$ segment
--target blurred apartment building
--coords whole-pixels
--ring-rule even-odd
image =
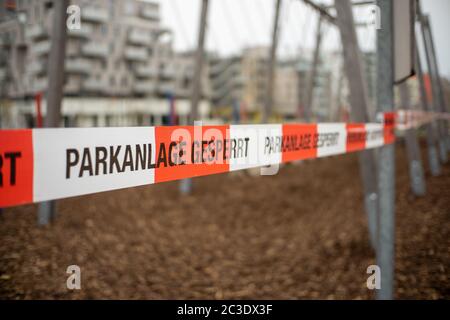
[[[256,47],[243,50],[242,54],[226,58],[216,57],[210,57],[210,74],[211,96],[213,105],[220,107],[239,103],[245,112],[256,114],[262,112],[267,96],[267,78],[269,49],[265,47]],[[311,61],[303,57],[287,60],[279,59],[275,69],[273,114],[286,119],[297,119],[302,115],[304,106],[306,102],[306,93],[311,70]],[[312,110],[315,118],[324,118],[328,116],[332,98],[332,71],[329,63],[320,63],[317,71],[313,93],[314,96]]]
[[[222,107],[231,106],[237,103],[248,113],[252,114],[261,110],[265,102],[267,86],[267,76],[268,50],[264,47],[255,47],[257,48],[245,49],[241,54],[229,57],[210,56],[209,61],[210,67],[209,72],[211,91],[211,100],[212,104],[218,107]]]
[[[140,98],[164,98],[168,96],[187,98],[190,93],[194,67],[194,53],[175,53],[172,48],[172,31],[162,26],[160,19],[160,5],[156,2],[133,0],[72,0],[71,3],[79,6],[81,10],[81,25],[79,29],[68,30],[66,47],[64,97],[73,99],[77,97],[133,99]],[[0,0],[0,96],[4,98],[17,99],[30,98],[41,92],[45,94],[48,84],[47,73],[53,28],[53,0]],[[208,97],[209,93],[207,64],[205,63],[202,90],[203,97]]]
[[[184,97],[193,73],[193,56],[188,54],[176,55],[172,49],[172,32],[160,24],[160,8],[158,3],[130,0],[120,1],[108,0],[72,0],[71,3],[81,7],[81,29],[68,30],[66,49],[66,75],[64,91],[67,96],[164,96],[169,93],[177,95],[178,90]],[[9,80],[3,87],[8,97],[21,97],[45,90],[48,82],[47,75],[48,58],[51,44],[53,8],[51,0],[0,0],[3,12],[0,12],[0,35],[5,53],[2,62],[2,75]]]

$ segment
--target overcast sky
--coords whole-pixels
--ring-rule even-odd
[[[236,53],[248,46],[269,45],[275,4],[275,0],[209,0],[209,6],[208,27],[206,45],[207,49],[226,55]],[[313,48],[318,16],[316,12],[299,0],[283,0],[281,15],[281,32],[279,46],[279,54],[283,56],[290,56],[299,53],[303,48]],[[162,12],[162,23],[174,31],[174,45],[177,50],[193,49],[196,45],[201,0],[159,0]],[[450,43],[448,34],[450,30],[450,0],[422,0],[423,11],[430,14],[432,26],[441,74],[450,78]],[[365,50],[373,48],[375,43],[375,31],[373,26],[358,27],[358,34],[361,47]],[[324,37],[324,50],[336,49],[339,45],[339,36],[335,27],[326,25]],[[355,19],[361,21],[371,21],[370,7],[358,7],[355,11]],[[332,3],[332,0],[316,1],[318,3]]]

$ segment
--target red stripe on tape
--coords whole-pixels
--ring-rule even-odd
[[[230,148],[235,147],[231,145],[229,134],[229,125],[222,126],[191,126],[159,127],[155,127],[156,145],[155,174],[155,183],[192,177],[201,176],[225,172],[229,172],[229,166],[228,161],[230,154]]]
[[[394,142],[395,140],[395,130],[394,132],[395,126],[396,114],[395,112],[392,112],[388,113],[384,113],[384,143],[386,144],[390,144]]]
[[[347,124],[346,127],[347,132],[346,149],[347,152],[352,152],[361,150],[365,149],[366,145],[366,135],[365,124]]]
[[[4,130],[0,131],[0,207],[16,205],[33,202],[33,157],[32,134],[32,130],[26,129],[24,130]]]
[[[313,124],[287,124],[282,126],[283,141],[282,144],[282,163],[286,162],[317,157],[317,149],[315,146],[315,141],[317,134],[317,125]]]

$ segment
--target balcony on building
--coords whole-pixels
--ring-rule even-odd
[[[91,62],[85,59],[81,59],[77,58],[79,59],[68,59],[65,64],[65,68],[66,72],[70,73],[79,74],[89,74],[90,70],[92,70],[92,66]]]
[[[51,42],[48,40],[44,40],[46,41],[41,41],[31,46],[31,51],[34,55],[39,56],[45,55],[49,53],[50,52]]]
[[[41,78],[36,78],[33,82],[32,87],[32,91],[35,92],[42,92],[47,90],[48,86],[48,79],[45,77]]]
[[[80,29],[69,29],[68,31],[68,35],[69,37],[80,38],[88,38],[91,33],[92,35],[93,30],[92,26],[91,26],[87,24],[82,24]]]
[[[66,79],[64,87],[64,92],[65,94],[74,95],[79,95],[82,90],[82,84],[83,80],[79,77],[70,75],[66,75]]]
[[[143,8],[140,12],[140,16],[145,19],[147,19],[153,21],[158,21],[160,20],[159,7],[157,4],[149,4]]]
[[[213,99],[219,99],[223,97],[228,95],[233,92],[242,90],[242,87],[244,82],[244,78],[240,76],[238,76],[225,83],[226,84],[214,88],[212,94]]]
[[[25,38],[30,39],[35,41],[45,39],[49,36],[47,31],[42,24],[35,24],[30,26],[25,29]]]
[[[28,65],[27,66],[28,73],[35,76],[39,76],[45,74],[47,70],[46,66],[46,62],[40,59],[35,59]]]
[[[152,78],[156,76],[157,74],[157,70],[156,72],[155,68],[148,66],[138,66],[136,67],[135,68],[135,75],[140,78]]]
[[[142,48],[138,47],[127,46],[125,50],[124,55],[127,60],[138,61],[146,61],[148,58],[148,54],[146,48]]]
[[[175,86],[174,83],[170,82],[166,83],[162,82],[164,83],[159,83],[158,88],[158,93],[164,95],[169,94],[167,93],[171,93],[173,94],[175,90]]]
[[[95,43],[91,42],[84,45],[83,44],[82,50],[82,54],[89,57],[102,58],[107,58],[109,52],[108,45],[105,43]]]
[[[91,78],[88,79],[82,82],[82,89],[88,92],[90,92],[101,93],[105,91],[107,87],[105,83],[103,81]]]
[[[108,20],[108,12],[105,10],[101,8],[89,7],[88,5],[87,7],[83,6],[81,10],[81,19],[87,22],[96,23],[106,23]]]
[[[211,82],[212,82],[213,86],[218,87],[222,86],[223,85],[227,82],[231,81],[235,78],[240,76],[241,74],[241,66],[238,64],[231,64],[219,74],[212,78]]]
[[[127,39],[130,44],[137,45],[147,46],[151,44],[152,40],[151,36],[149,32],[144,32],[137,30],[133,29],[128,33],[128,37]]]
[[[215,76],[227,70],[230,66],[237,65],[239,66],[239,62],[238,58],[230,58],[232,59],[228,59],[220,60],[215,63],[211,64],[210,71],[211,76]]]
[[[160,70],[160,78],[165,80],[172,79],[175,77],[175,69],[172,67],[166,67]]]
[[[136,81],[133,86],[133,92],[139,94],[144,95],[148,95],[154,93],[155,87],[155,85],[153,81],[146,80],[144,81]]]

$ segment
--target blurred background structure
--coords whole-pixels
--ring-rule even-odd
[[[81,8],[80,28],[68,30],[66,52],[62,126],[102,126],[157,125],[170,123],[170,97],[174,98],[177,123],[187,124],[194,76],[196,23],[192,23],[200,2],[192,0],[180,2],[176,0],[158,1],[125,0],[121,1],[95,1],[71,0]],[[260,122],[266,98],[270,55],[270,11],[275,9],[275,1],[212,1],[207,26],[206,53],[202,68],[200,118],[214,123],[232,120],[233,112],[239,111],[241,121]],[[275,63],[272,120],[342,121],[348,119],[349,110],[347,81],[343,71],[341,45],[337,28],[310,6],[298,0],[287,0],[281,2],[279,30],[280,45]],[[53,2],[49,0],[1,0],[0,5],[0,111],[2,128],[35,126],[37,122],[36,97],[42,97],[42,109],[45,114],[50,44],[53,31]],[[375,31],[369,3],[354,6],[358,38],[362,53],[372,116],[375,112]],[[419,103],[417,80],[409,81],[412,105]],[[305,113],[305,106],[310,104],[311,120]],[[324,4],[323,9],[334,13],[333,6]],[[192,8],[187,12],[188,1]],[[445,91],[449,94],[447,80]],[[218,20],[218,12],[224,15]]]
[[[65,126],[98,126],[168,124],[169,106],[165,98],[174,94],[180,100],[176,107],[182,121],[189,111],[188,100],[193,72],[193,54],[189,52],[175,53],[172,47],[172,32],[160,24],[160,7],[158,3],[131,0],[129,1],[71,1],[81,8],[81,23],[79,29],[68,30],[66,50],[63,113]],[[43,105],[45,109],[45,94],[48,84],[47,72],[51,39],[54,29],[52,25],[53,6],[51,1],[2,1],[0,32],[2,39],[2,54],[1,93],[3,98],[11,99],[25,117],[18,126],[32,126],[34,122],[34,96],[40,93],[44,93]],[[203,97],[209,98],[207,67],[202,78],[205,83]],[[210,104],[204,99],[200,109],[202,115],[207,115]]]

